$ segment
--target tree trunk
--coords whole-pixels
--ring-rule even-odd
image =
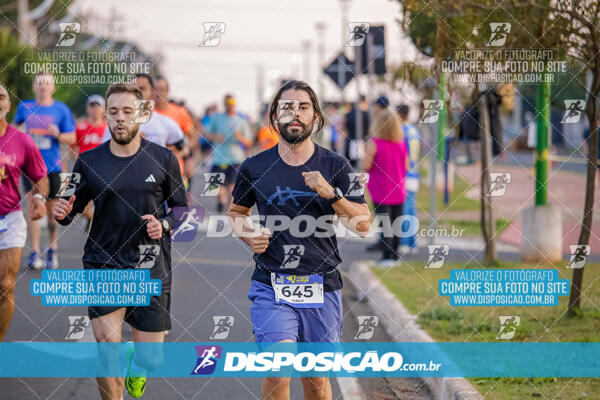
[[[489,194],[491,182],[490,183],[491,158],[492,160],[491,151],[490,126],[487,97],[484,92],[478,101],[479,129],[481,148],[482,171],[481,169],[481,226],[485,249],[483,260],[484,264],[490,264],[495,262],[497,257],[496,253],[495,238],[495,222],[493,216],[491,204],[492,200]]]
[[[590,131],[586,183],[584,210],[578,245],[588,245],[592,226],[594,200],[595,180],[597,172],[598,148],[599,142],[597,120],[597,104],[596,106],[597,97],[600,87],[600,68],[596,68],[593,72],[593,79],[590,93],[587,100],[586,111],[590,126]],[[573,269],[573,276],[571,286],[568,308],[568,313],[572,315],[577,313],[580,309],[581,291],[584,268]]]

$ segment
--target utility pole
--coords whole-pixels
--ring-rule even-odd
[[[437,152],[437,161],[443,162],[445,158],[445,134],[447,123],[447,117],[446,96],[446,78],[444,73],[440,73],[439,82],[439,98],[442,103],[442,107],[439,113],[438,120]]]
[[[317,33],[318,45],[317,59],[318,65],[318,95],[321,100],[322,106],[325,98],[324,89],[324,79],[323,72],[325,56],[325,34],[327,26],[325,22],[320,21],[315,24],[315,28]]]
[[[306,40],[302,41],[303,63],[303,72],[302,76],[303,80],[309,83],[310,83],[310,51],[312,46],[310,41],[309,40]]]
[[[348,13],[350,5],[351,1],[353,0],[339,0],[341,9],[341,44],[345,43],[348,37]]]
[[[264,64],[259,64],[256,71],[257,75],[256,83],[257,105],[257,120],[262,123],[261,116],[262,118],[262,111],[263,111],[262,107],[264,99]]]
[[[537,86],[536,108],[538,106],[537,119],[536,163],[535,161],[536,171],[535,202],[535,206],[543,206],[547,205],[547,190],[548,168],[548,132],[550,117],[550,111],[549,107],[550,99],[550,82],[544,82]]]
[[[339,0],[341,9],[341,46],[342,52],[345,53],[345,49],[343,45],[346,41],[348,37],[348,13],[350,5],[352,0]],[[345,93],[344,89],[340,89],[341,91],[341,104],[345,104]]]

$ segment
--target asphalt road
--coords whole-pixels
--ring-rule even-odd
[[[250,250],[237,238],[208,238],[200,232],[195,241],[188,243],[175,243],[173,247],[172,329],[165,340],[176,342],[208,342],[213,329],[212,316],[229,315],[234,317],[235,322],[226,341],[239,342],[254,341],[249,316],[250,303],[246,296],[249,288],[252,269]],[[88,314],[84,307],[43,307],[39,297],[30,296],[30,280],[41,277],[40,271],[29,271],[22,265],[18,275],[16,289],[16,308],[5,341],[63,342],[68,331],[68,316]],[[149,381],[144,399],[259,399],[261,379],[252,378],[156,378]],[[0,380],[0,400],[45,399],[99,399],[94,378],[12,378]],[[393,399],[408,398],[416,400],[432,398],[420,379],[389,379],[370,378],[357,380],[368,399]],[[81,268],[81,258],[86,236],[77,220],[67,228],[61,228],[59,247],[60,268]],[[343,341],[353,341],[357,326],[356,315],[371,315],[365,303],[357,298],[350,282],[345,277]],[[375,256],[364,251],[366,243],[340,240],[343,262],[342,269],[350,267],[352,261]],[[292,399],[302,399],[301,382],[296,378],[292,383]],[[336,379],[332,379],[334,399],[344,399]],[[196,204],[206,205],[208,213],[214,213],[213,199],[204,199]],[[371,341],[388,341],[382,329],[377,329]],[[125,325],[123,331],[123,341],[132,341],[130,329]],[[23,256],[23,264],[28,253],[27,247]],[[46,242],[45,232],[42,238],[42,247]]]

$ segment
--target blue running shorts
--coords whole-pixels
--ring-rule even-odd
[[[254,333],[256,338],[256,342],[273,343],[285,340],[291,340],[295,342],[340,342],[342,327],[342,311],[341,290],[324,293],[324,306],[320,308],[294,308],[288,305],[276,303],[274,291],[272,286],[253,280],[247,297],[252,301],[250,313]]]

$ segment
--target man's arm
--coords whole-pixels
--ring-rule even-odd
[[[252,141],[249,127],[246,121],[243,121],[238,127],[235,132],[235,136],[237,140],[243,144],[246,148],[250,147],[252,145]]]
[[[213,142],[218,143],[223,143],[225,140],[225,136],[217,133],[206,132],[204,135],[207,139]]]
[[[155,239],[159,239],[164,234],[162,220],[166,220],[171,230],[176,222],[173,211],[174,207],[187,207],[187,198],[178,161],[174,154],[170,153],[167,170],[162,185],[163,192],[167,195],[166,201],[169,208],[168,213],[163,217],[159,219],[154,214],[145,214],[141,218],[148,221],[146,228],[150,238]]]
[[[367,204],[363,203],[358,203],[351,201],[346,198],[342,198],[331,205],[338,216],[342,217],[341,221],[344,226],[355,233],[364,238],[368,235],[371,221],[371,214]]]
[[[70,146],[76,143],[77,140],[75,130],[76,129],[75,122],[73,115],[69,109],[64,105],[64,117],[60,122],[59,126],[50,125],[57,129],[51,129],[51,132],[56,138],[60,143],[66,144]]]
[[[87,184],[84,172],[84,165],[80,156],[75,163],[72,173],[80,173],[80,181],[75,190],[75,194],[70,197],[69,200],[63,198],[59,198],[54,207],[53,214],[54,217],[57,222],[62,225],[66,225],[70,224],[75,216],[79,213],[81,213],[92,198]]]
[[[370,227],[371,213],[366,203],[361,203],[352,201],[346,198],[342,198],[331,205],[335,212],[340,218],[340,220],[345,227],[355,233],[364,238],[368,235]],[[302,172],[306,185],[316,192],[322,197],[328,200],[332,200],[335,196],[335,189],[324,178],[319,171]],[[342,188],[344,192],[346,188]]]
[[[233,200],[228,215],[230,224],[235,234],[251,247],[254,252],[259,254],[265,252],[268,247],[271,234],[270,230],[266,226],[256,231],[250,218],[251,213],[251,209],[256,202],[256,196],[248,166],[247,161],[240,166],[232,194]]]
[[[36,220],[42,217],[46,214],[45,200],[48,195],[49,189],[49,182],[47,176],[47,169],[40,151],[35,144],[32,138],[27,135],[25,145],[25,161],[22,168],[22,173],[33,183],[32,196],[32,201],[28,211],[32,219]]]
[[[182,152],[185,146],[184,133],[180,127],[175,121],[168,117],[161,115],[156,118],[160,118],[165,127],[167,131],[167,135],[166,146],[168,148],[179,158],[182,156]]]
[[[210,121],[208,127],[204,133],[204,137],[208,140],[215,143],[223,143],[225,140],[225,135],[219,134],[221,133],[216,132],[216,123],[215,121],[217,117],[213,116]]]
[[[66,133],[61,133],[57,138],[60,142],[66,144],[70,146],[74,145],[76,142],[76,136],[75,132],[70,132]]]
[[[34,196],[38,194],[45,198],[48,196],[49,188],[49,181],[47,177],[48,176],[46,176],[36,182],[33,182],[32,187],[33,187],[32,192]]]
[[[251,208],[246,207],[236,204],[232,204],[228,212],[229,222],[232,229],[236,235],[252,248],[253,252],[260,254],[265,252],[268,247],[271,234],[270,230],[266,227],[259,230],[258,231],[254,229],[250,216],[251,212]]]
[[[362,171],[367,172],[371,169],[376,152],[376,147],[375,143],[371,140],[367,142],[365,158],[363,159],[361,167]]]
[[[63,143],[68,145],[70,146],[75,144],[77,140],[75,132],[67,132],[61,133],[59,129],[56,125],[50,125],[48,128],[50,132],[59,142],[59,143]]]
[[[41,218],[45,215],[47,211],[45,205],[45,199],[47,198],[49,190],[49,180],[46,176],[36,182],[33,182],[32,196],[32,200],[31,207],[28,211],[30,215],[32,220],[37,220]]]

